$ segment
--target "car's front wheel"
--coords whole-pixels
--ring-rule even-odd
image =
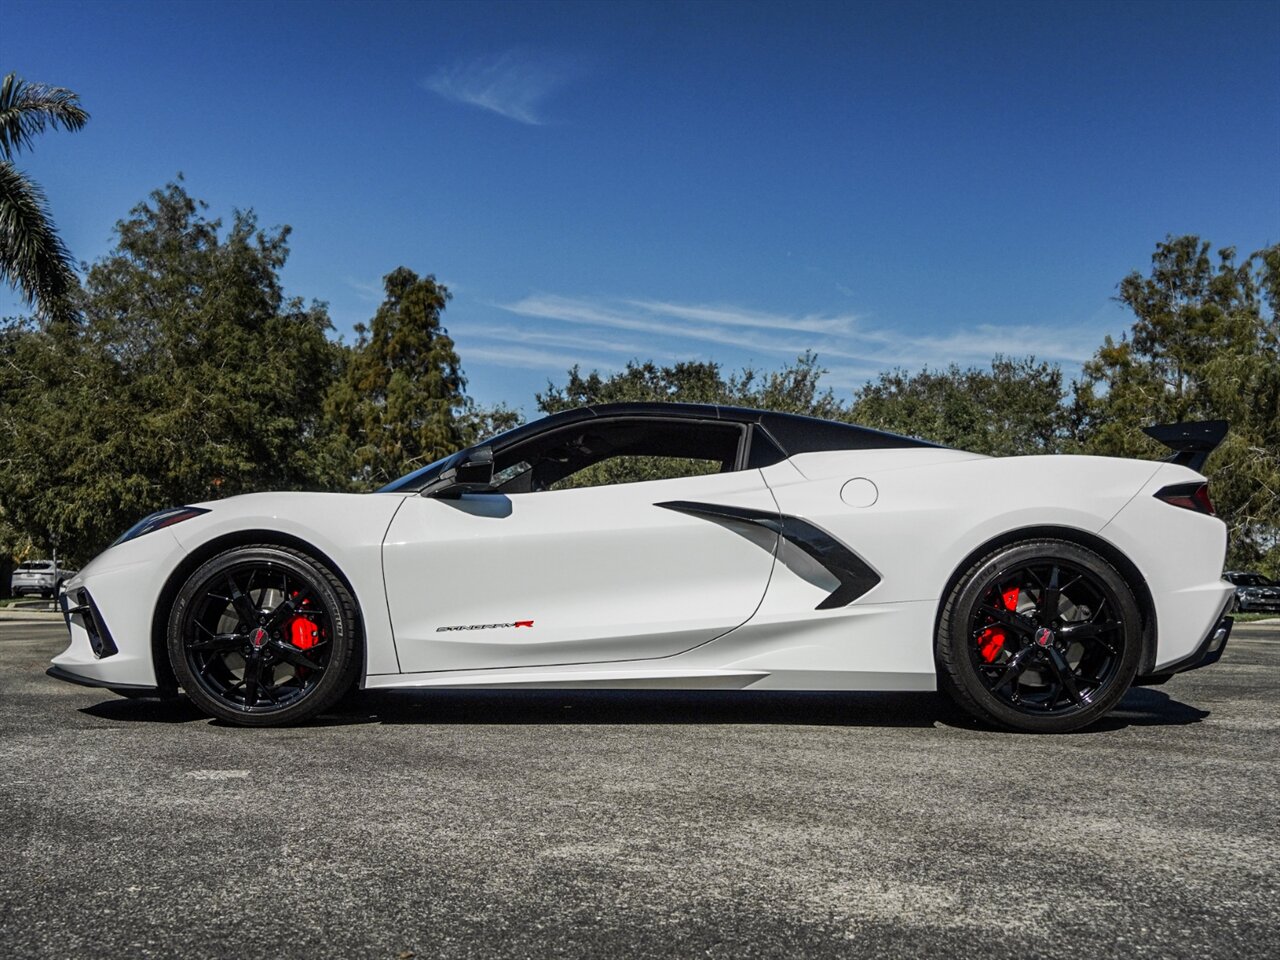
[[[1141,615],[1132,591],[1118,571],[1101,556],[1076,544],[1052,539],[1017,543],[992,552],[965,571],[946,600],[939,622],[937,657],[941,683],[961,707],[982,720],[1011,729],[1033,732],[1064,732],[1086,726],[1110,711],[1128,690],[1137,671],[1142,645]]]
[[[333,571],[302,551],[270,545],[236,547],[214,557],[193,572],[177,596],[169,618],[168,648],[175,675],[191,700],[205,712],[239,725],[262,726],[302,722],[333,705],[351,686],[358,668],[359,621],[353,597]]]

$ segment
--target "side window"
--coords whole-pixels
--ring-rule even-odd
[[[714,421],[678,420],[667,421],[654,418],[621,419],[601,421],[587,421],[529,439],[495,455],[495,486],[504,493],[518,493],[568,489],[693,476],[737,470],[745,429],[737,424]]]
[[[589,465],[551,484],[548,489],[557,490],[693,476],[723,472],[723,461],[699,458],[650,455],[623,455],[611,457]]]

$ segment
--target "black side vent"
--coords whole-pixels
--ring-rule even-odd
[[[85,630],[92,650],[95,656],[100,659],[112,656],[118,653],[118,649],[89,592],[83,588],[73,594],[67,594],[63,600],[65,615],[69,622],[72,618],[77,618]]]
[[[776,532],[827,570],[838,580],[839,586],[814,609],[828,609],[845,606],[868,592],[880,582],[881,576],[852,550],[825,530],[795,516],[731,506],[685,501],[670,501],[654,504],[659,507],[710,519],[720,519],[751,523]]]

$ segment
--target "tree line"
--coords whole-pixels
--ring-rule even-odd
[[[442,320],[451,294],[437,279],[400,266],[384,277],[384,300],[350,344],[335,338],[325,304],[285,295],[279,276],[288,254],[288,228],[261,229],[252,211],[237,211],[227,224],[213,217],[178,181],[156,191],[116,226],[114,250],[89,267],[67,314],[8,320],[0,333],[0,551],[45,550],[55,544],[78,561],[89,558],[141,515],[161,507],[266,489],[372,490],[405,472],[519,422],[515,410],[480,406],[468,396],[461,358]],[[1139,431],[1147,423],[1223,417],[1233,429],[1208,466],[1215,498],[1232,531],[1232,564],[1277,568],[1280,474],[1280,245],[1243,259],[1189,235],[1158,243],[1149,273],[1132,273],[1119,284],[1119,299],[1132,311],[1132,328],[1119,340],[1107,338],[1073,383],[1053,364],[1030,357],[996,357],[985,367],[887,371],[843,397],[822,386],[820,358],[809,353],[778,370],[727,371],[715,362],[632,363],[612,374],[574,368],[534,397],[540,414],[589,403],[636,400],[730,403],[843,419],[992,455],[1073,453],[1149,457],[1167,454]]]
[[[69,90],[24,83],[10,75],[0,85],[0,272],[32,305],[31,316],[0,321],[0,560],[59,549],[74,561],[87,560],[139,517],[158,508],[267,489],[366,490],[521,421],[516,410],[478,405],[468,396],[462,362],[442,320],[451,295],[443,283],[402,266],[384,276],[384,300],[350,344],[336,338],[325,304],[286,295],[279,276],[288,256],[289,228],[262,229],[252,211],[236,211],[226,224],[188,193],[180,179],[154,192],[116,225],[114,248],[77,278],[38,188],[15,169],[12,157],[48,127],[78,130],[89,117]],[[997,356],[985,367],[885,371],[845,397],[821,386],[820,358],[810,352],[778,370],[727,371],[714,361],[661,365],[637,359],[615,373],[572,369],[533,398],[540,414],[597,402],[648,400],[736,404],[848,420],[990,455],[1075,453],[1154,458],[1167,454],[1139,431],[1150,423],[1219,418],[1231,420],[1233,430],[1206,466],[1220,513],[1231,527],[1230,565],[1280,572],[1280,244],[1241,258],[1193,235],[1158,242],[1149,271],[1129,273],[1119,284],[1118,299],[1131,311],[1131,328],[1117,341],[1108,336],[1073,382],[1056,365],[1031,357]]]

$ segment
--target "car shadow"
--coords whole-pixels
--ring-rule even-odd
[[[450,724],[473,725],[550,724],[661,725],[744,724],[826,726],[931,726],[938,712],[936,693],[862,693],[617,690],[576,690],[503,690],[359,691],[320,719],[320,723],[375,722],[390,724]]]
[[[1136,687],[1131,689],[1111,712],[1082,732],[1099,732],[1122,729],[1131,726],[1180,726],[1198,723],[1210,716],[1210,712],[1175,699],[1163,690],[1150,687]]]
[[[721,724],[923,728],[938,725],[965,729],[988,730],[938,693],[875,693],[609,690],[436,690],[358,690],[305,726],[390,725],[536,725],[593,724],[620,725]],[[1081,732],[1092,733],[1117,730],[1132,726],[1179,726],[1201,722],[1210,713],[1177,700],[1160,690],[1137,688],[1130,691],[1111,714]],[[183,723],[209,719],[184,697],[169,700],[111,699],[80,709],[83,714],[110,721],[162,723]]]
[[[209,719],[208,715],[199,710],[193,703],[184,696],[165,699],[144,698],[130,699],[113,697],[79,709],[80,713],[103,720],[130,722],[165,723],[185,723]]]

